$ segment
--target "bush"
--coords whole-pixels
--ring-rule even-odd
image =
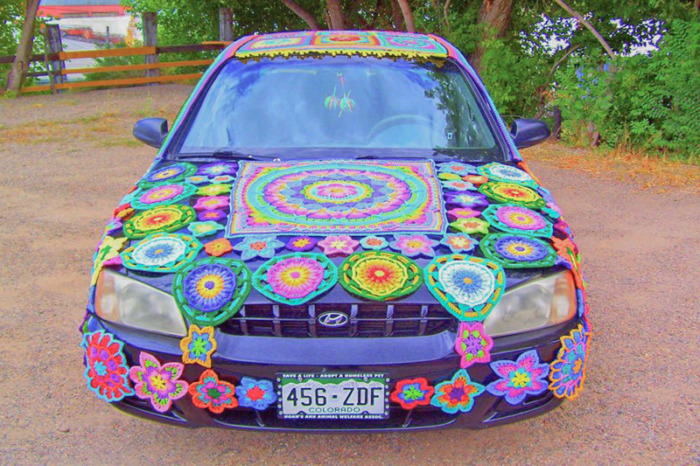
[[[591,136],[590,126],[600,133],[601,142],[609,146],[625,145],[662,155],[668,155],[693,160],[700,155],[700,73],[700,22],[677,20],[669,21],[659,49],[647,55],[641,54],[629,57],[621,57],[614,63],[601,66],[590,62],[572,62],[557,73],[558,89],[554,103],[562,108],[564,139],[576,143],[582,143]]]

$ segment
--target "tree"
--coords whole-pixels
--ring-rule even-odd
[[[27,0],[25,11],[24,22],[20,40],[17,47],[13,64],[7,79],[6,89],[10,92],[19,93],[23,78],[27,72],[30,58],[32,53],[32,49],[36,19],[36,15],[39,7],[40,0]]]

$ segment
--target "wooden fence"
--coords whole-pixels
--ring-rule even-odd
[[[156,46],[132,47],[39,54],[31,56],[31,62],[42,62],[46,63],[48,71],[41,73],[32,73],[33,76],[45,75],[50,77],[50,84],[22,87],[20,92],[25,93],[94,87],[117,86],[172,82],[196,79],[202,76],[202,72],[194,72],[178,74],[150,75],[139,77],[133,77],[99,80],[90,80],[70,82],[54,82],[59,77],[75,74],[116,72],[123,71],[156,70],[175,67],[182,68],[202,66],[207,66],[213,62],[212,58],[174,61],[159,61],[158,57],[163,54],[220,50],[229,43],[224,41],[218,41],[191,45],[172,46],[160,47]],[[141,64],[136,64],[66,69],[62,64],[66,59],[140,56],[152,58]],[[0,63],[12,63],[14,57],[10,56],[0,57]],[[62,63],[58,66],[51,65],[55,63]]]

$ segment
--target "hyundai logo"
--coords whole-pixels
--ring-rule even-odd
[[[325,312],[321,314],[316,318],[319,324],[325,327],[334,328],[341,327],[347,324],[350,318],[345,314],[340,312],[329,311],[331,312]]]

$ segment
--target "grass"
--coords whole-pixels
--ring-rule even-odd
[[[596,176],[611,176],[618,180],[634,184],[641,189],[650,189],[660,192],[665,192],[672,188],[693,191],[700,191],[700,165],[662,157],[653,156],[640,152],[619,148],[611,150],[578,148],[556,143],[546,143],[522,151],[525,160],[542,161],[566,169],[576,170]]]
[[[0,144],[15,143],[30,145],[49,143],[63,143],[68,144],[75,140],[91,143],[97,147],[112,147],[116,146],[133,147],[141,144],[130,136],[133,125],[137,119],[147,116],[169,116],[165,108],[153,108],[152,101],[146,100],[146,107],[130,113],[107,111],[60,121],[48,120],[25,123],[13,126],[0,125]]]

